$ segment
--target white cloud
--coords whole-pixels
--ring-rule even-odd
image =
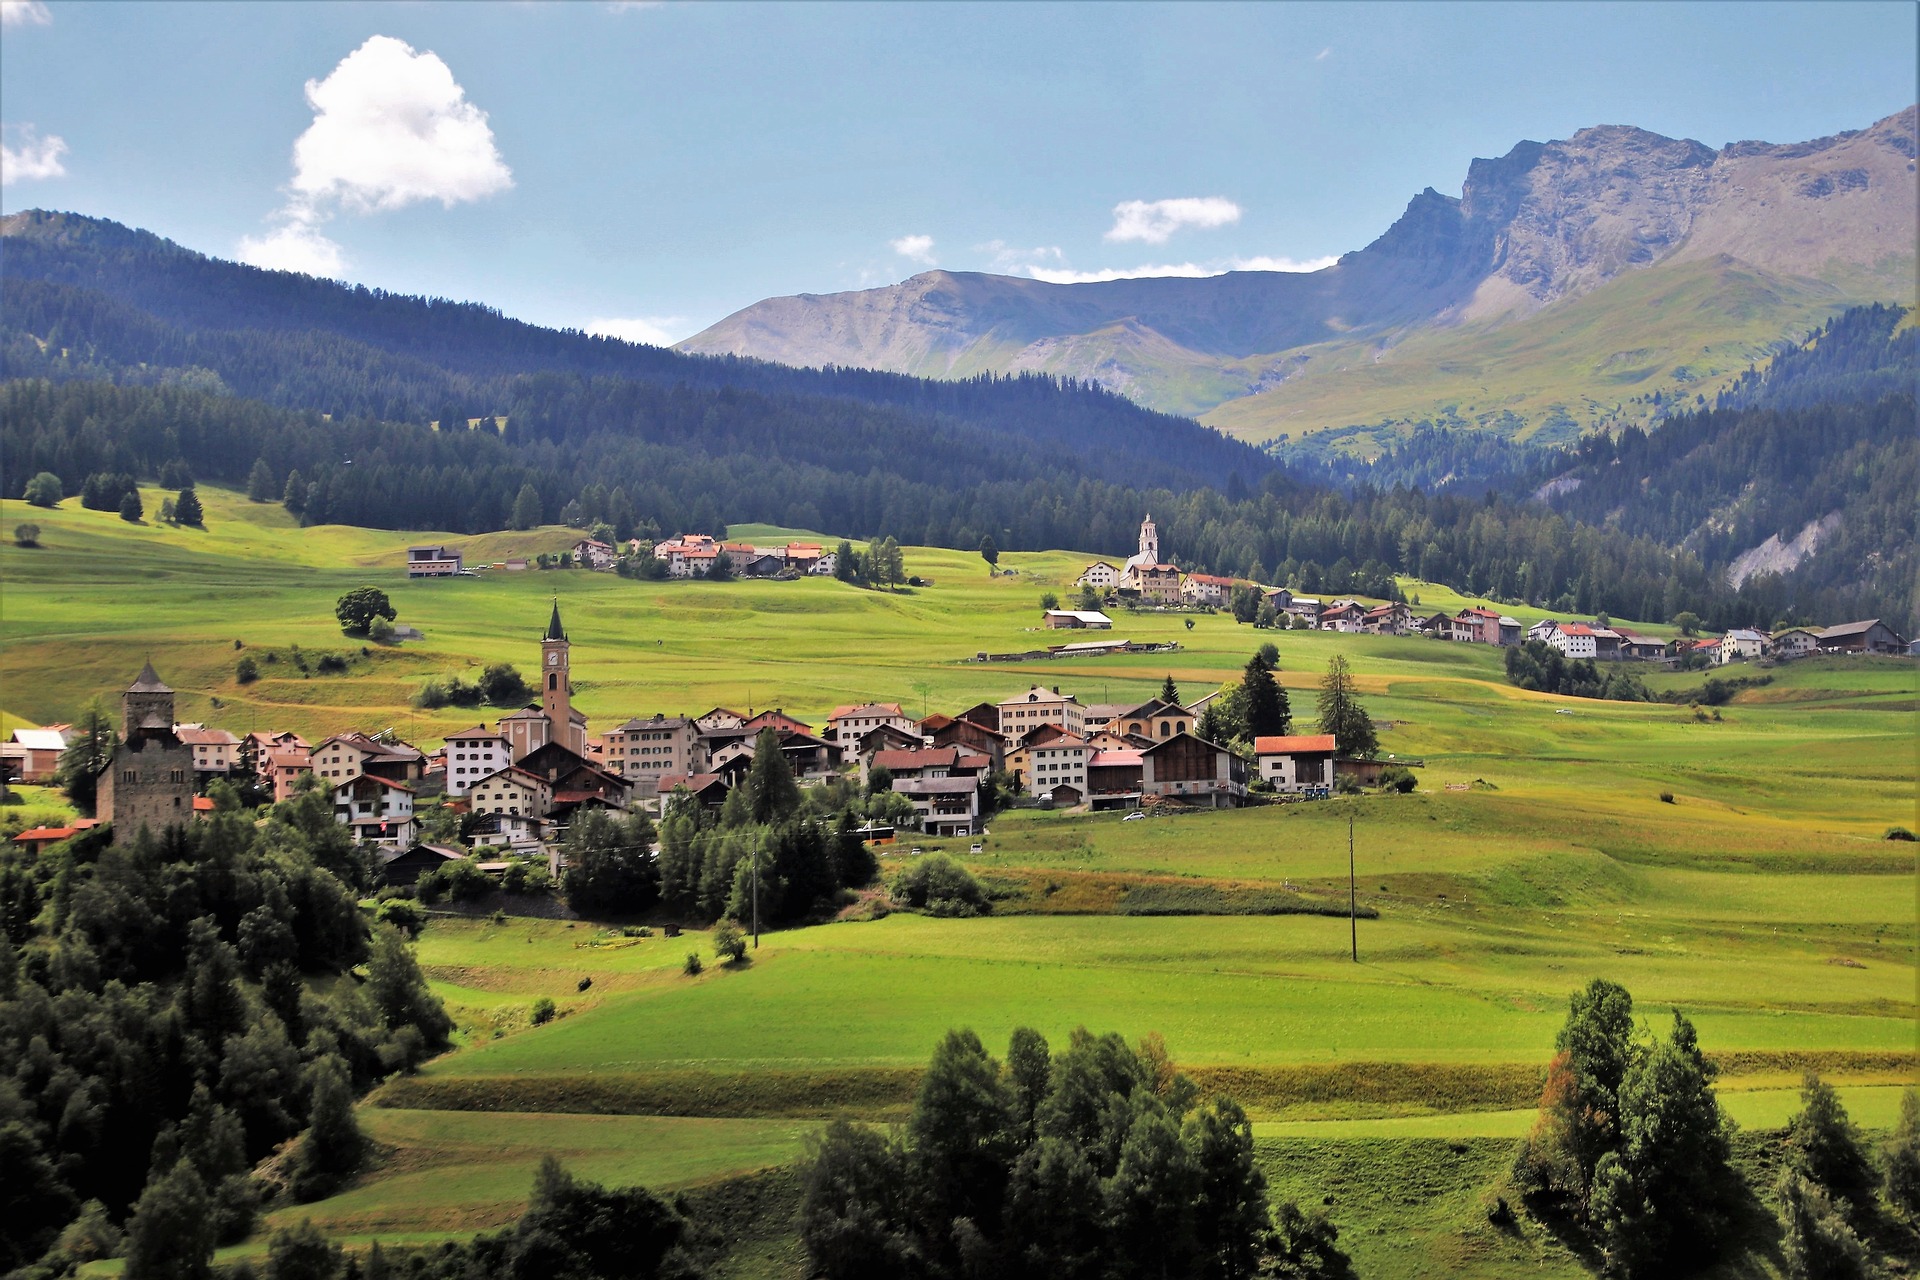
[[[1320,62],[1329,58],[1333,52],[1331,47],[1325,47],[1314,56],[1314,62]]]
[[[1116,242],[1136,241],[1155,244],[1165,243],[1181,227],[1213,228],[1239,221],[1242,212],[1238,204],[1221,197],[1189,197],[1151,201],[1126,201],[1114,206],[1114,226],[1104,235],[1106,240]]]
[[[664,0],[607,0],[605,7],[608,12],[617,14],[658,8],[663,6]]]
[[[242,238],[240,259],[258,266],[338,277],[345,267],[344,250],[320,230],[339,212],[367,214],[437,199],[444,207],[485,198],[513,186],[512,175],[496,147],[485,113],[468,100],[446,64],[433,52],[419,52],[399,39],[376,34],[343,59],[325,79],[307,81],[304,92],[315,118],[294,144],[294,175],[287,189],[289,201],[272,219],[279,224],[263,236]]]
[[[889,244],[895,253],[910,260],[931,266],[936,260],[933,252],[934,240],[930,235],[914,234],[891,240]]]
[[[634,343],[663,347],[669,346],[690,333],[687,318],[679,316],[602,318],[589,320],[584,327],[587,334],[614,338]]]
[[[11,27],[31,25],[49,25],[52,15],[42,0],[0,0],[0,27]]]
[[[68,150],[67,143],[57,136],[40,137],[31,124],[12,129],[20,144],[16,147],[0,142],[0,185],[11,185],[16,182],[51,178],[64,176],[66,171],[62,159]]]
[[[295,143],[293,193],[312,201],[337,200],[342,206],[360,212],[396,209],[427,200],[439,200],[445,207],[490,196],[513,186],[511,174],[495,145],[485,112],[471,103],[445,63],[433,52],[420,53],[396,38],[375,35],[341,61],[324,80],[306,82],[306,96],[315,113],[314,121]]]
[[[250,265],[272,270],[292,271],[319,277],[339,278],[343,275],[345,263],[344,251],[340,245],[322,234],[314,222],[296,218],[288,221],[261,237],[242,237],[238,251],[239,260]]]
[[[1002,240],[996,239],[974,247],[974,252],[990,256],[990,270],[1004,274],[1023,271],[1046,262],[1064,262],[1064,252],[1057,246],[1042,246],[1031,248],[1014,247]]]
[[[1089,283],[1141,278],[1205,278],[1237,271],[1311,272],[1333,265],[1338,258],[1329,257],[1299,261],[1282,257],[1260,256],[1203,264],[1191,262],[1084,271],[1028,265],[1025,269],[1031,278],[1057,284]]]

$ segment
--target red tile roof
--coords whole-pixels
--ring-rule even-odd
[[[1255,755],[1295,754],[1313,752],[1334,752],[1338,743],[1335,735],[1296,735],[1292,736],[1262,736],[1255,738]]]

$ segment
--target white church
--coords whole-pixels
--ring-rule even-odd
[[[1117,569],[1107,562],[1097,561],[1087,566],[1076,583],[1102,591],[1114,588],[1139,592],[1143,598],[1163,603],[1178,604],[1181,598],[1181,573],[1175,565],[1162,560],[1157,527],[1148,512],[1140,527],[1138,552]]]

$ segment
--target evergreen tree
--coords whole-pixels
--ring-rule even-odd
[[[175,502],[175,519],[178,524],[196,528],[204,527],[204,514],[202,505],[193,486],[189,484],[178,492]]]
[[[138,523],[144,515],[144,506],[137,489],[132,489],[123,495],[119,505],[119,515],[122,520],[131,523]]]
[[[204,1184],[189,1162],[182,1158],[164,1175],[150,1181],[136,1204],[127,1229],[127,1251],[124,1273],[128,1280],[208,1280],[215,1246],[214,1222]]]
[[[1167,673],[1164,679],[1158,696],[1162,702],[1176,706],[1180,705],[1179,689],[1171,673]]]
[[[1872,1210],[1876,1174],[1860,1143],[1860,1136],[1833,1087],[1820,1079],[1811,1069],[1804,1074],[1801,1097],[1802,1109],[1790,1120],[1788,1130],[1789,1162],[1794,1169],[1841,1203],[1841,1212],[1857,1225],[1863,1223]]]
[[[521,486],[513,503],[511,521],[515,530],[528,530],[536,527],[542,523],[543,510],[540,493],[530,481]]]
[[[67,733],[67,744],[56,765],[54,781],[75,807],[89,815],[95,810],[98,776],[108,765],[119,742],[114,723],[100,700],[94,699],[82,712]]]
[[[982,537],[978,550],[981,557],[988,567],[990,574],[996,571],[1000,553],[996,543],[990,533]]]
[[[857,584],[862,580],[859,557],[849,541],[843,540],[836,547],[834,576],[838,581],[849,584]]]
[[[265,503],[274,500],[275,495],[285,491],[276,487],[272,469],[264,458],[257,458],[249,474],[247,491],[250,501]]]
[[[1334,654],[1320,685],[1318,724],[1320,733],[1334,735],[1340,754],[1369,759],[1377,752],[1377,738],[1370,718],[1355,696],[1355,684],[1344,655]]]
[[[1287,734],[1290,727],[1289,710],[1284,692],[1267,666],[1256,656],[1245,665],[1241,687],[1241,707],[1246,735],[1254,738]]]
[[[755,749],[745,786],[749,801],[751,822],[762,826],[785,821],[799,809],[802,798],[798,785],[781,749],[780,739],[776,730],[769,726],[760,730],[755,743]]]
[[[353,1112],[353,1097],[345,1065],[336,1055],[328,1055],[309,1068],[313,1084],[310,1124],[296,1149],[290,1186],[295,1198],[306,1203],[330,1195],[360,1168],[367,1145]]]
[[[304,512],[308,483],[298,470],[294,469],[289,472],[282,498],[283,506],[291,513],[297,516]]]
[[[1902,1093],[1899,1118],[1882,1151],[1884,1192],[1889,1204],[1912,1224],[1920,1225],[1920,1092],[1910,1086]]]

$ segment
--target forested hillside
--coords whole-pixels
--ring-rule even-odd
[[[940,383],[869,372],[792,370],[743,360],[698,358],[519,324],[482,307],[402,297],[218,262],[112,224],[56,214],[9,219],[0,341],[0,415],[11,473],[52,472],[69,495],[97,475],[158,476],[168,465],[284,503],[306,522],[476,532],[559,519],[611,525],[619,535],[721,530],[726,521],[762,521],[826,533],[970,549],[990,534],[1002,549],[1074,547],[1116,557],[1131,552],[1140,515],[1152,511],[1181,566],[1292,584],[1306,591],[1386,594],[1395,573],[1444,582],[1466,592],[1575,612],[1662,619],[1688,609],[1716,627],[1880,614],[1911,626],[1911,575],[1899,576],[1902,529],[1911,561],[1912,510],[1898,511],[1898,486],[1913,470],[1911,433],[1900,435],[1900,395],[1847,409],[1726,408],[1563,452],[1502,452],[1500,445],[1443,431],[1425,434],[1369,471],[1295,473],[1188,420],[1153,414],[1100,391],[1034,376]],[[1818,356],[1771,374],[1771,386],[1895,386],[1913,342],[1887,340],[1897,312],[1824,330]],[[1726,585],[1725,559],[1829,499],[1871,511],[1812,566]],[[1641,449],[1661,476],[1613,496]],[[1565,472],[1554,511],[1530,496],[1544,477]],[[1730,506],[1725,495],[1757,467],[1763,483]],[[1880,352],[1861,373],[1852,346],[1876,341]]]

